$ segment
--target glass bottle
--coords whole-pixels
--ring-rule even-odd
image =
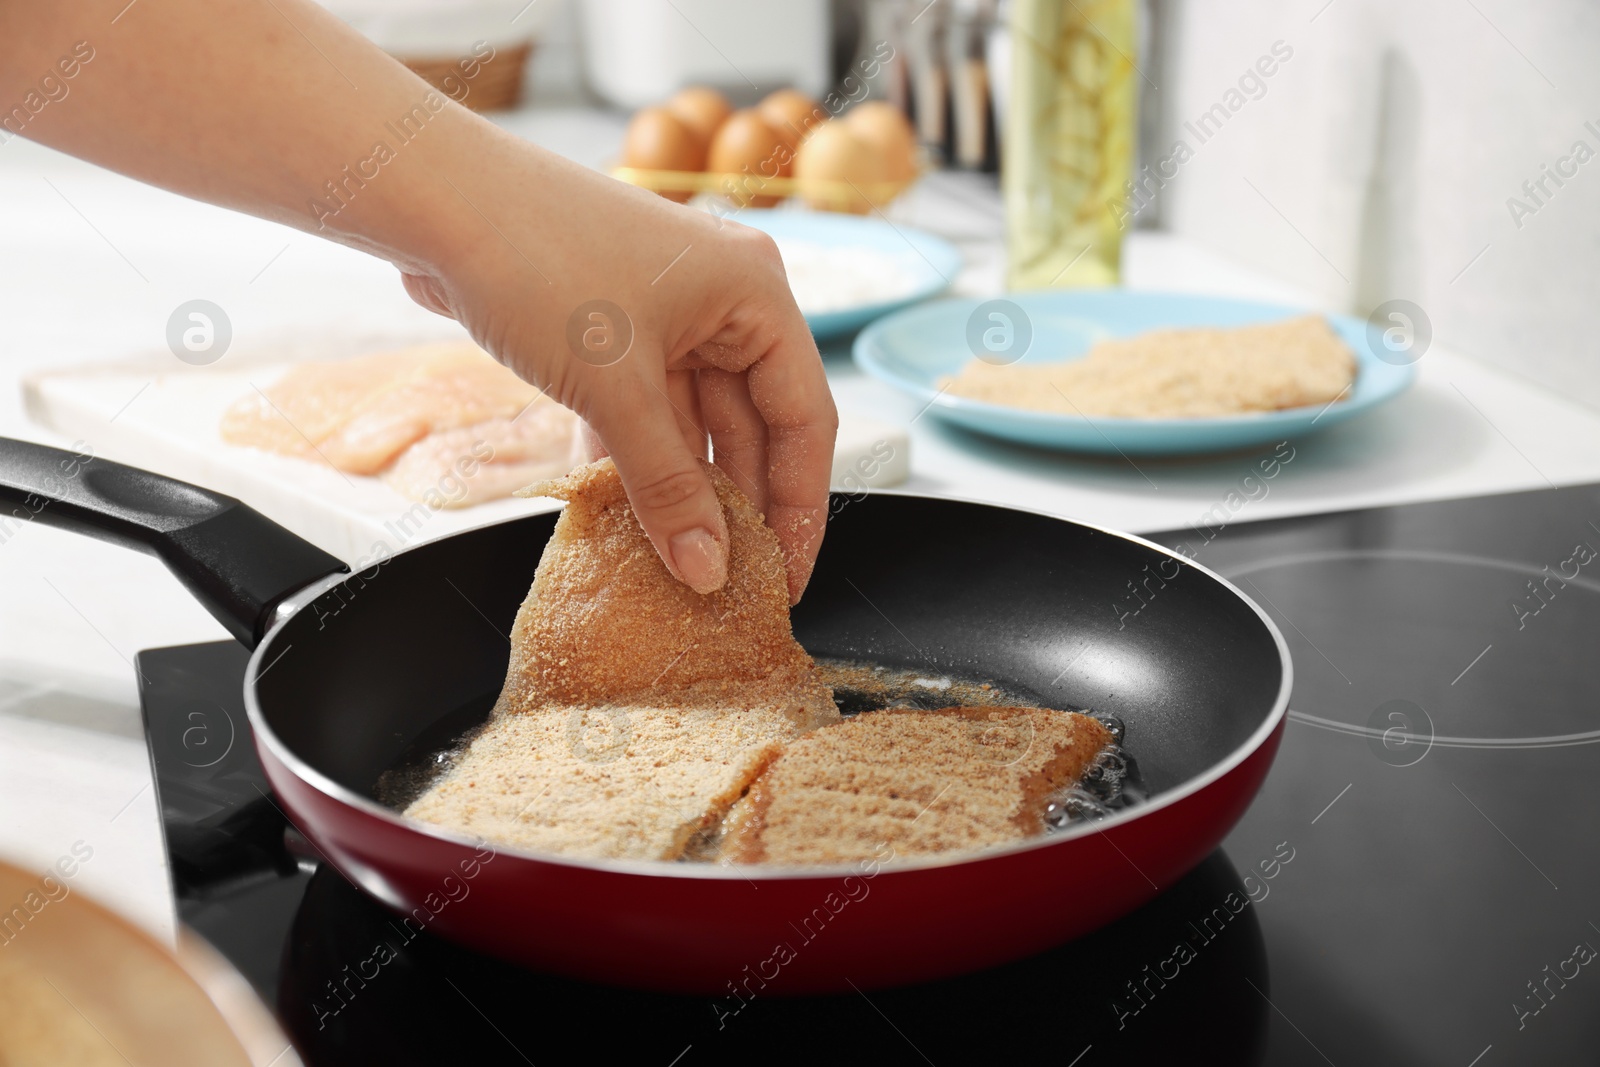
[[[1011,0],[1011,82],[1005,118],[1001,182],[1005,204],[1008,253],[1007,283],[1011,289],[1114,285],[1120,278],[1121,240],[1127,219],[1117,211],[1131,177],[1136,124],[1136,0]]]

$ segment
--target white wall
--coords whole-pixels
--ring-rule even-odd
[[[1166,144],[1181,136],[1195,152],[1162,193],[1161,215],[1167,227],[1322,294],[1332,305],[1363,314],[1386,298],[1412,299],[1431,316],[1436,339],[1600,408],[1600,62],[1600,6],[1589,0],[1292,0],[1171,0],[1160,69]],[[1267,79],[1260,99],[1247,99],[1205,144],[1182,125],[1209,109],[1279,39],[1294,53]],[[1559,188],[1547,179],[1540,207],[1520,189],[1582,140],[1597,154]],[[1536,209],[1516,225],[1506,203],[1514,195]]]

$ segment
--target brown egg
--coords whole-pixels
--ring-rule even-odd
[[[718,131],[710,146],[707,170],[729,176],[723,187],[724,192],[738,205],[769,206],[782,198],[771,195],[755,195],[751,190],[758,185],[745,177],[786,177],[793,172],[794,153],[780,136],[764,121],[755,109],[743,109],[732,114]]]
[[[696,86],[683,89],[666,102],[666,108],[694,131],[704,145],[709,145],[717,130],[732,112],[732,108],[725,96],[714,89]]]
[[[888,165],[882,154],[860,136],[844,121],[824,123],[801,145],[795,167],[795,176],[802,182],[818,182],[809,190],[802,184],[801,195],[812,208],[866,214],[875,202],[881,205],[889,199],[876,188],[891,180]]]
[[[814,128],[828,119],[827,112],[814,100],[794,89],[781,89],[771,94],[761,101],[757,109],[763,119],[792,149],[797,147]]]
[[[643,108],[632,117],[625,136],[622,157],[625,166],[639,169],[677,171],[700,171],[705,168],[705,146],[696,133],[664,107]],[[680,203],[686,202],[693,194],[688,191],[662,191],[661,195]]]
[[[853,108],[844,116],[852,132],[875,149],[888,164],[889,180],[899,182],[908,181],[916,175],[917,143],[912,126],[900,109],[886,101],[867,101]]]

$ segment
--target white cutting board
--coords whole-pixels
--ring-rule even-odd
[[[86,442],[97,456],[144,468],[237,497],[300,536],[349,563],[372,559],[379,548],[388,553],[456,532],[557,507],[553,500],[507,498],[465,508],[435,510],[405,497],[377,478],[347,475],[322,462],[280,456],[222,442],[217,427],[223,412],[235,399],[269,385],[294,361],[336,359],[440,338],[413,334],[401,337],[362,336],[281,342],[228,353],[215,364],[195,368],[162,351],[115,362],[35,374],[22,381],[26,409],[33,419],[72,440]],[[909,476],[909,442],[905,429],[842,413],[833,471],[835,487],[847,490],[898,485]]]

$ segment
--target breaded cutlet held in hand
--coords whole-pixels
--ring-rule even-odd
[[[711,829],[787,742],[820,725],[840,721],[830,693],[789,628],[787,579],[775,534],[728,478],[708,465],[707,473],[723,505],[729,537],[729,576],[723,588],[702,596],[671,577],[634,516],[612,461],[605,459],[526,492],[567,500],[515,623],[507,679],[494,713],[465,754],[408,809],[406,814],[504,845],[588,857],[671,860],[680,858],[695,836]]]
[[[719,468],[702,464],[722,503],[728,533],[729,573],[724,587],[703,595],[674,580],[644,537],[612,460],[605,459],[518,492],[522,496],[554,496],[568,503],[545,549],[533,585],[513,624],[511,668],[497,709],[503,713],[550,705],[642,702],[689,706],[747,707],[757,705],[792,705],[798,723],[807,728],[839,719],[830,691],[821,682],[814,663],[792,636],[785,567],[775,535],[747,498]]]

